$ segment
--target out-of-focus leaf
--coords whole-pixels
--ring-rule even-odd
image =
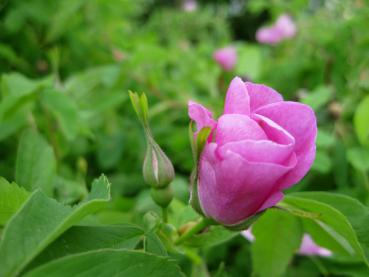
[[[309,92],[308,96],[302,99],[302,102],[310,106],[315,110],[318,110],[326,104],[327,104],[330,99],[331,99],[332,93],[332,89],[326,86],[320,86],[310,93]]]
[[[332,165],[331,160],[329,156],[326,152],[317,150],[319,151],[316,152],[316,157],[312,167],[312,169],[316,170],[319,172],[324,173],[328,173],[331,169]]]
[[[298,249],[300,245],[302,236],[302,228],[301,224],[297,218],[283,211],[277,210],[269,210],[252,226],[252,231],[255,237],[255,240],[252,245],[252,254],[253,272],[258,276],[264,277],[275,276],[282,276],[294,254]]]
[[[75,102],[67,95],[61,91],[53,90],[45,90],[42,94],[41,100],[43,104],[49,111],[49,112],[55,116],[63,133],[68,140],[73,140],[77,135],[83,124],[80,119],[77,106]]]
[[[46,196],[38,190],[33,193],[22,207],[11,219],[5,227],[0,244],[0,276],[14,276],[19,274],[35,257],[64,232],[87,215],[95,212],[99,209],[103,207],[110,198],[110,185],[106,177],[103,176],[93,182],[91,192],[85,200],[75,207],[65,206]]]
[[[241,76],[245,76],[252,80],[259,78],[262,66],[262,61],[261,48],[250,45],[239,45],[237,48],[237,54],[238,56],[236,68],[236,72]]]
[[[352,148],[347,151],[347,158],[348,160],[354,168],[360,171],[364,171],[364,172],[369,170],[369,148],[362,147],[358,147],[356,148]]]
[[[369,96],[367,96],[367,97],[363,99],[357,108],[354,117],[354,122],[356,133],[359,139],[362,144],[367,145],[369,144]]]
[[[47,195],[52,195],[53,189],[53,180],[55,176],[56,168],[56,163],[52,147],[45,140],[42,135],[32,130],[27,130],[22,136],[19,143],[16,164],[16,170],[15,175],[17,184],[26,188],[27,190],[32,191],[38,188],[42,189]]]

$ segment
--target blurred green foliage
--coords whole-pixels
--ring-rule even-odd
[[[316,160],[311,171],[299,185],[293,187],[290,191],[332,191],[347,194],[369,206],[369,6],[366,0],[299,0],[199,1],[196,11],[188,12],[181,9],[181,1],[127,0],[71,0],[55,1],[33,0],[11,0],[0,5],[0,175],[29,190],[37,186],[63,203],[75,204],[85,197],[92,179],[104,172],[110,181],[113,199],[104,210],[85,221],[111,224],[121,222],[142,222],[142,216],[146,211],[158,209],[151,200],[141,175],[141,170],[145,147],[144,138],[129,101],[128,90],[147,93],[150,104],[150,119],[154,136],[173,162],[178,176],[173,185],[176,197],[184,203],[188,202],[188,179],[193,165],[188,137],[187,100],[192,99],[211,107],[216,114],[220,113],[228,81],[234,75],[273,87],[287,99],[309,104],[317,113],[319,129]],[[208,264],[208,269],[199,266],[198,271],[223,274],[220,264],[222,260],[228,276],[244,276],[250,274],[252,266],[248,243],[239,236],[224,244],[207,248],[203,254]],[[297,36],[274,47],[256,44],[253,34],[257,28],[272,21],[282,13],[289,13],[296,22],[298,29]],[[332,275],[367,276],[361,265],[350,265],[340,272],[341,263],[334,261],[320,261],[297,257],[289,267],[285,276],[319,276],[325,270]],[[235,72],[224,74],[212,58],[213,51],[229,44],[236,45],[238,56]],[[189,257],[181,262],[183,272],[190,273]]]

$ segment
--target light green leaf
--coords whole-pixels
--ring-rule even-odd
[[[260,72],[261,74],[262,62],[262,54],[260,48],[258,47],[253,46],[249,45],[243,45],[239,44],[237,48],[238,60],[236,70],[237,74],[241,75],[242,76],[246,76],[251,79],[255,79],[259,78]]]
[[[273,209],[269,209],[253,226],[252,231],[255,237],[255,241],[252,245],[252,255],[253,271],[257,276],[266,277],[273,276],[277,277],[282,275],[286,269],[295,252],[297,251],[300,245],[302,236],[302,228],[301,224],[297,218],[283,211]]]
[[[19,143],[16,164],[16,170],[15,175],[17,184],[26,188],[27,190],[32,191],[38,188],[42,189],[47,195],[52,195],[53,189],[53,179],[55,175],[56,167],[56,162],[52,148],[40,134],[32,130],[27,130],[22,136]]]
[[[55,90],[46,90],[42,93],[41,98],[42,104],[48,109],[51,114],[55,116],[63,133],[68,140],[74,140],[81,128],[82,123],[79,116],[78,112],[78,108],[76,104],[68,95],[63,92]]]
[[[347,158],[348,160],[354,168],[360,171],[364,171],[364,172],[369,170],[369,148],[359,147],[355,147],[357,148],[350,148],[347,153]]]
[[[310,219],[314,225],[310,224],[309,231],[316,242],[321,245],[340,254],[344,254],[359,258],[368,264],[367,257],[359,240],[357,231],[359,231],[358,227],[354,227],[348,218],[340,211],[339,206],[347,205],[345,202],[349,201],[349,203],[356,204],[359,202],[348,197],[335,194],[312,192],[304,192],[287,195],[283,201],[283,203],[306,212],[314,213],[317,216]],[[361,228],[368,228],[368,224],[364,222]],[[337,206],[333,206],[328,200],[329,199],[332,203],[336,201]],[[366,242],[366,238],[362,238],[363,242]]]
[[[177,265],[166,257],[157,256],[143,252],[128,250],[119,250],[107,249],[88,252],[80,254],[72,255],[51,262],[33,270],[23,276],[28,277],[47,277],[51,276],[55,277],[76,276],[84,277],[97,276],[101,277],[122,276],[128,277],[133,276],[168,277],[172,277],[184,276]]]
[[[14,183],[10,184],[3,178],[0,177],[0,225],[4,225],[8,220],[18,209],[26,200],[30,193],[28,192]]]
[[[303,99],[302,98],[302,102],[310,106],[315,110],[318,110],[326,104],[327,104],[330,99],[331,99],[332,93],[332,89],[326,86],[319,86],[319,87],[315,89],[310,93],[309,92],[308,96]]]
[[[367,145],[369,144],[369,96],[365,97],[367,98],[364,98],[357,108],[354,117],[354,124],[357,136],[362,144]]]
[[[312,169],[317,170],[317,171],[322,173],[326,173],[330,172],[332,167],[332,163],[330,158],[328,154],[324,151],[322,151],[318,150],[316,153],[316,157],[312,167]]]
[[[0,244],[0,276],[16,276],[44,249],[70,227],[78,222],[87,215],[95,212],[102,207],[110,198],[110,184],[104,175],[93,182],[91,191],[87,199],[75,207],[65,206],[46,196],[38,190],[33,193],[22,207],[11,219],[5,227]]]
[[[357,254],[362,257],[367,264],[369,260],[369,241],[368,237],[369,231],[369,208],[365,206],[357,200],[345,195],[329,193],[325,192],[301,192],[299,193],[294,193],[293,195],[298,197],[302,197],[314,201],[318,201],[333,208],[346,218],[354,232],[355,236],[353,239],[354,242],[359,242],[359,247],[353,246],[354,249],[358,249]],[[345,229],[342,221],[341,226],[337,226],[339,230],[335,230],[338,232]],[[351,241],[348,237],[346,241]]]

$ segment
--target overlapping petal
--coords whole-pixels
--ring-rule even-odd
[[[246,139],[259,140],[264,140],[268,138],[262,128],[253,120],[249,117],[245,115],[237,114],[225,114],[219,118],[217,127],[216,132],[216,142],[220,145],[233,141],[246,140]]]
[[[252,112],[261,107],[272,103],[279,102],[283,101],[283,98],[278,92],[271,88],[267,86],[260,84],[256,84],[249,82],[245,82],[245,85],[249,95],[250,101],[250,106],[251,112]]]
[[[216,151],[216,146],[211,142],[212,147],[207,146],[203,156],[200,162],[199,179],[199,195],[202,208],[207,215],[224,224],[229,225],[236,224],[257,212],[270,197],[273,191],[273,187],[278,179],[288,172],[294,165],[295,161],[291,159],[291,163],[287,166],[269,163],[253,162],[249,162],[239,155],[231,151],[222,152],[224,156],[214,162],[206,158],[209,156],[215,156],[208,151]]]
[[[239,114],[250,115],[250,98],[245,85],[245,84],[240,77],[235,77],[231,82],[231,83],[227,91],[224,109],[224,114]]]
[[[202,105],[192,101],[189,101],[188,106],[188,110],[189,116],[192,120],[196,122],[196,126],[198,131],[202,129],[204,127],[208,127],[215,128],[217,122],[213,119],[212,114],[209,110],[202,106]]]

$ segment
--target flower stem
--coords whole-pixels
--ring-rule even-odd
[[[175,241],[175,244],[178,245],[182,243],[189,238],[201,231],[205,228],[213,224],[214,222],[213,220],[206,218],[202,218],[199,222],[186,232]]]
[[[162,218],[164,223],[167,223],[168,221],[168,208],[166,207],[162,207]]]

